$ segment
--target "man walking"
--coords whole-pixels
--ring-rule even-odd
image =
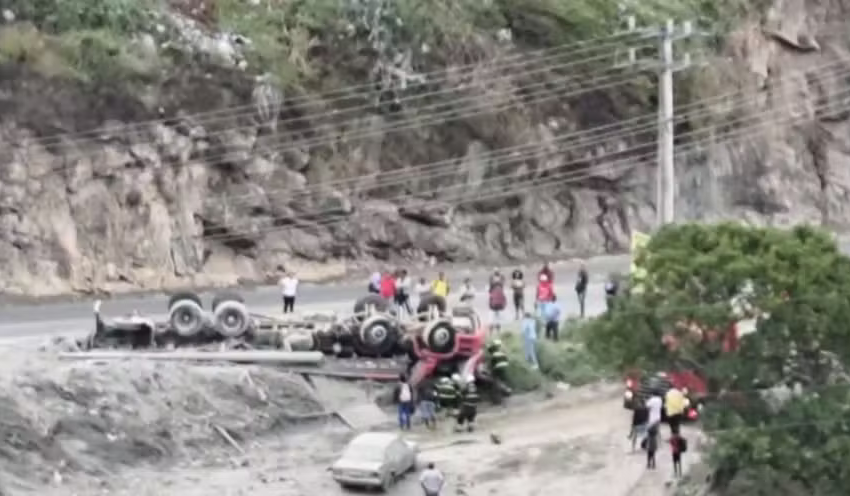
[[[585,317],[585,303],[589,280],[588,272],[584,263],[582,263],[579,269],[577,278],[575,288],[579,305],[580,315],[581,319]]]
[[[465,426],[467,432],[473,432],[475,428],[475,423],[477,415],[477,409],[479,401],[479,397],[476,386],[474,376],[466,376],[461,393],[460,404],[455,431],[460,433]]]
[[[299,281],[293,272],[289,272],[282,278],[279,283],[281,287],[283,303],[283,313],[285,314],[294,312],[294,307]]]
[[[419,480],[425,496],[439,496],[445,483],[445,479],[442,473],[434,467],[436,465],[432,462],[428,464],[426,469],[422,473]]]
[[[394,394],[398,410],[398,419],[400,430],[411,430],[411,416],[413,412],[413,394],[411,385],[409,383],[405,374],[400,374],[399,378],[399,382],[395,389]]]

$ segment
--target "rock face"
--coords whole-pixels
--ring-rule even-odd
[[[563,136],[630,117],[629,104],[604,91],[540,100],[521,96],[535,76],[522,75],[480,76],[481,85],[453,94],[438,109],[425,104],[341,107],[314,97],[284,98],[279,109],[254,81],[239,73],[186,68],[166,87],[141,95],[113,88],[98,91],[42,78],[17,65],[3,65],[0,76],[0,292],[39,295],[79,291],[168,288],[178,285],[223,284],[272,278],[282,267],[294,269],[307,278],[334,276],[368,260],[458,261],[557,256],[625,250],[631,229],[647,230],[655,221],[654,129],[607,139],[591,134],[564,141]],[[800,0],[776,3],[764,27],[743,24],[730,39],[728,56],[693,77],[706,80],[706,95],[742,90],[740,97],[710,106],[710,126],[692,132],[693,120],[684,125],[676,164],[678,175],[677,220],[741,219],[774,226],[806,221],[844,228],[850,182],[848,128],[847,50],[836,23],[844,11],[840,4]]]

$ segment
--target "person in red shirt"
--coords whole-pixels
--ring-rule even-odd
[[[542,303],[554,301],[553,300],[555,296],[553,283],[547,275],[540,273],[537,289],[536,301],[538,305]]]
[[[396,292],[395,278],[392,273],[387,271],[382,274],[380,284],[380,291],[379,293],[381,297],[391,302],[394,300]]]

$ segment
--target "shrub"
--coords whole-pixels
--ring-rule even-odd
[[[578,386],[612,377],[612,369],[589,352],[580,341],[573,339],[581,334],[577,329],[581,326],[573,321],[569,321],[564,325],[562,341],[556,342],[537,340],[537,353],[540,369],[534,371],[525,360],[522,340],[517,332],[504,332],[499,336],[510,359],[508,374],[510,386],[517,392],[525,392],[538,389],[550,381],[563,382],[574,386]]]

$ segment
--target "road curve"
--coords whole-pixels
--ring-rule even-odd
[[[90,332],[92,326],[92,298],[70,302],[19,305],[0,308],[0,341]],[[366,281],[327,284],[303,284],[295,310],[304,312],[327,311],[350,311],[354,301],[366,293]],[[597,314],[604,309],[603,282],[610,272],[624,272],[628,270],[629,258],[624,256],[590,258],[587,264],[591,277],[587,306],[588,314]],[[108,315],[120,315],[136,310],[147,315],[164,316],[168,297],[165,293],[155,295],[119,297],[103,302],[103,312]],[[272,286],[239,289],[253,312],[276,314],[281,311],[279,288]],[[557,294],[566,302],[567,312],[573,314],[578,312],[573,288],[578,266],[573,261],[553,265]],[[452,286],[458,289],[464,277],[471,277],[474,285],[479,291],[474,306],[486,316],[486,296],[483,292],[490,268],[450,271],[448,277]],[[535,275],[539,267],[527,267],[526,278]],[[202,298],[207,305],[212,297],[211,293],[203,293]],[[533,290],[528,288],[526,298],[531,300]],[[433,277],[433,271],[429,271],[422,276]],[[505,267],[504,271],[510,271],[513,267]]]

